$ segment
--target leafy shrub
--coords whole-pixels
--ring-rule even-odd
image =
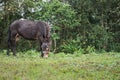
[[[80,46],[79,42],[78,41],[73,39],[74,40],[69,40],[65,42],[67,43],[64,43],[64,44],[60,46],[61,51],[67,53],[72,53],[73,55],[74,51],[75,51],[79,50]]]
[[[85,54],[91,53],[95,52],[95,47],[91,46],[88,46],[85,50]]]
[[[78,50],[74,51],[74,53],[76,57],[81,55],[81,54],[85,53],[84,49],[80,48]]]

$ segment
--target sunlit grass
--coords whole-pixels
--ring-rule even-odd
[[[49,58],[45,59],[39,57],[39,52],[32,50],[34,51],[30,50],[32,51],[20,52],[17,55],[17,57],[12,56],[6,56],[4,52],[6,51],[4,51],[0,53],[0,80],[119,80],[120,78],[120,53],[113,53],[95,54],[81,54],[77,53],[80,55],[72,54],[66,54],[66,55],[63,53],[56,54],[50,53],[50,54]]]

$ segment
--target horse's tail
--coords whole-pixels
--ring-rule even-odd
[[[11,47],[11,32],[10,27],[9,25],[8,33],[7,46],[8,47],[7,51],[7,55],[9,55],[9,50]]]

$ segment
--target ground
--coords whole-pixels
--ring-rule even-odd
[[[26,53],[28,54],[22,53],[23,52],[18,53],[17,57],[11,56],[13,55],[9,56],[5,55],[4,52],[1,52],[0,55],[0,80],[120,80],[120,53],[112,53],[114,52],[109,53],[95,54],[97,53],[87,54],[78,54],[80,53],[72,54],[68,54],[66,55],[62,53],[56,54],[52,54],[51,52],[49,58],[45,59],[44,58],[40,58],[38,53],[34,51],[30,51]],[[32,53],[34,54],[29,54]]]

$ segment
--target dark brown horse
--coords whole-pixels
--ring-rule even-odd
[[[39,44],[41,52],[41,56],[44,57],[48,57],[48,54],[50,50],[50,28],[48,24],[44,22],[40,21],[32,21],[24,19],[25,20],[19,19],[21,20],[17,20],[12,23],[9,27],[8,42],[8,46],[7,55],[9,55],[9,49],[11,49],[13,53],[13,55],[16,55],[16,41],[19,36],[21,36],[26,39],[29,40],[38,40],[39,42]]]

